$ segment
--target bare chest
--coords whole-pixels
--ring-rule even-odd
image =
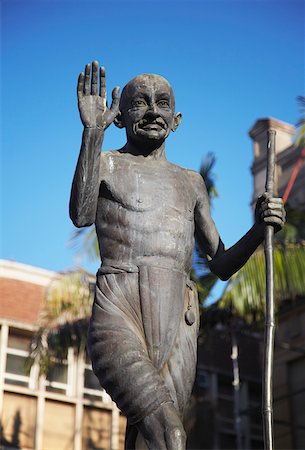
[[[164,210],[173,210],[184,215],[193,215],[195,203],[195,196],[194,191],[188,178],[187,173],[166,161],[147,161],[140,160],[139,162],[120,156],[117,157],[113,156],[108,156],[105,160],[100,192],[100,200],[104,198],[118,203],[126,209],[135,211]]]

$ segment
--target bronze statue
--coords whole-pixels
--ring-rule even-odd
[[[175,112],[174,94],[169,82],[159,75],[146,74],[136,77],[125,86],[119,100],[118,87],[113,90],[110,109],[106,103],[105,70],[95,61],[88,65],[78,79],[78,105],[84,129],[81,148],[71,191],[70,216],[76,227],[84,227],[95,223],[102,263],[97,275],[96,291],[88,337],[88,346],[94,370],[102,385],[128,418],[125,445],[127,449],[141,448],[183,450],[186,443],[183,419],[195,378],[197,338],[199,319],[196,288],[189,278],[195,238],[208,257],[211,270],[223,280],[227,279],[243,265],[264,238],[264,223],[270,223],[279,230],[283,225],[285,213],[281,199],[263,197],[258,201],[255,224],[242,239],[229,249],[225,249],[210,214],[208,196],[202,177],[195,172],[175,165],[167,161],[165,155],[165,139],[179,126],[182,115]],[[113,122],[120,128],[126,128],[127,144],[117,151],[100,152],[105,130]]]

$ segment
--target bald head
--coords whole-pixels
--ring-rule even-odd
[[[181,113],[175,113],[175,101],[173,91],[168,81],[159,75],[151,74],[144,74],[136,77],[127,83],[122,92],[120,102],[120,110],[114,122],[120,128],[126,128],[127,140],[140,145],[142,150],[144,145],[148,145],[148,148],[152,148],[152,142],[156,145],[160,145],[167,138],[171,131],[175,131],[179,125],[181,120]]]
[[[163,93],[169,96],[172,110],[175,111],[175,100],[173,90],[169,82],[163,77],[159,75],[155,74],[142,74],[129,81],[123,89],[120,100],[120,110],[123,111],[130,108],[133,99],[139,96],[144,96],[148,89],[152,90],[161,94]]]

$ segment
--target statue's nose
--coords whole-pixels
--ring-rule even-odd
[[[148,114],[152,115],[157,116],[158,114],[157,106],[155,102],[154,102],[150,104],[148,110],[147,109],[147,114]]]

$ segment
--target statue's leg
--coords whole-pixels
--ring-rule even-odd
[[[150,414],[137,424],[135,425],[127,425],[125,441],[125,450],[185,450],[186,438],[185,432],[183,426],[176,409],[172,403],[164,403],[156,410]]]
[[[195,376],[196,366],[197,340],[199,317],[197,292],[194,287],[188,287],[185,293],[185,305],[184,310],[191,308],[195,315],[195,323],[192,325],[187,325],[183,313],[179,328],[176,336],[176,340],[168,360],[161,370],[160,374],[170,392],[174,404],[170,403],[166,403],[162,405],[155,411],[149,415],[137,425],[141,432],[136,436],[137,430],[135,425],[127,427],[126,438],[126,449],[146,450],[152,448],[152,449],[185,448],[185,433],[182,424],[185,410],[189,400]],[[143,435],[149,434],[151,430],[155,430],[150,436],[149,447],[144,440]],[[133,440],[129,439],[133,436]]]
[[[147,447],[144,440],[142,436],[139,432],[137,426],[129,423],[128,418],[127,420],[125,438],[125,447],[124,445],[125,450],[129,450],[140,449],[147,450]]]
[[[143,315],[143,299],[149,304],[155,305],[149,297],[143,295],[143,282],[140,291],[143,297],[139,297],[139,281],[137,273],[105,274],[98,280],[88,340],[94,370],[101,383],[129,420],[130,427],[127,431],[126,448],[141,448],[140,437],[136,438],[135,427],[139,430],[149,449],[185,449],[185,434],[182,423],[184,408],[188,400],[193,383],[196,354],[196,325],[190,327],[184,323],[184,314],[180,313],[177,333],[167,360],[161,369],[152,364],[152,355],[147,346],[147,328],[144,332],[143,324],[151,317],[152,312],[148,315]],[[167,320],[162,324],[162,319],[168,316],[161,315],[161,326],[166,328]],[[179,296],[174,296],[176,304],[173,306],[179,305]],[[156,359],[155,364],[162,361],[162,355]],[[161,285],[158,293],[164,292]],[[185,308],[182,303],[182,313]]]
[[[186,434],[182,423],[179,417],[179,414],[173,404],[174,403],[165,403],[147,416],[137,424],[137,426],[144,440],[148,450],[185,450],[186,442]],[[140,449],[143,450],[141,443],[141,438],[136,443],[136,450]]]
[[[94,371],[98,378],[101,385],[109,394],[129,420],[129,424],[136,424],[165,402],[173,402],[169,391],[155,366],[154,366],[148,353],[143,326],[140,305],[138,277],[136,272],[104,275],[98,279],[94,304],[88,335],[88,347]]]

